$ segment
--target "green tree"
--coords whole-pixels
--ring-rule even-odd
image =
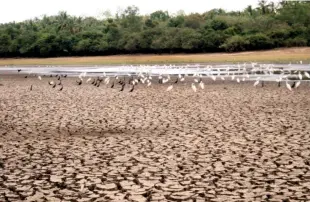
[[[227,39],[225,43],[222,46],[221,44],[221,48],[223,48],[227,51],[229,52],[242,51],[246,50],[247,46],[251,43],[248,40],[241,36],[237,35],[232,37],[231,37]]]
[[[169,13],[166,11],[162,11],[161,10],[151,13],[150,18],[151,20],[158,21],[165,21],[169,19]]]
[[[273,46],[273,42],[269,37],[262,33],[257,33],[257,34],[246,36],[245,39],[248,43],[247,49],[250,50],[257,50],[268,49],[272,47]]]
[[[21,22],[0,24],[0,57],[45,57],[87,55],[99,55],[133,53],[163,53],[235,51],[269,49],[279,47],[310,46],[310,2],[282,1],[278,4],[265,0],[260,0],[258,7],[249,6],[240,11],[226,11],[222,9],[213,9],[200,14],[196,13],[186,14],[182,11],[170,16],[168,12],[159,10],[148,15],[140,15],[137,6],[130,6],[123,10],[119,10],[114,17],[108,11],[102,18],[72,16],[64,11],[60,11],[57,15],[31,19]]]

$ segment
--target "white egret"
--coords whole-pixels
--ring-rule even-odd
[[[286,81],[286,86],[291,92],[292,90],[291,85]]]
[[[302,80],[302,76],[300,72],[299,72],[298,76],[300,80]]]
[[[173,89],[173,85],[171,85],[165,90],[167,91],[171,91]]]
[[[298,88],[300,86],[301,82],[302,81],[297,81],[299,82],[296,82],[295,88]]]
[[[202,82],[200,82],[199,85],[201,88],[202,89],[204,89],[204,83]]]
[[[259,80],[257,80],[254,84],[253,86],[255,87],[256,86],[259,84]]]
[[[197,89],[194,83],[192,83],[191,86],[193,91],[196,92],[197,90]]]

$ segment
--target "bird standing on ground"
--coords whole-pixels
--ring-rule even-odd
[[[81,79],[78,81],[76,81],[78,85],[81,85],[82,84],[82,80]]]
[[[200,82],[199,85],[201,89],[204,89],[204,83],[202,82]]]
[[[197,90],[197,89],[194,83],[192,83],[191,86],[192,89],[195,93]]]
[[[301,82],[302,81],[297,81],[295,87],[296,88],[298,88],[300,86]]]
[[[134,86],[136,85],[132,85],[132,87],[130,91],[128,92],[133,92],[134,90]]]
[[[291,86],[288,82],[287,80],[286,82],[286,87],[291,91],[292,91],[292,87]]]
[[[125,86],[125,84],[122,84],[122,87],[120,91],[123,91]]]
[[[255,87],[256,86],[259,84],[259,80],[257,80],[254,84],[253,86]]]
[[[173,85],[171,85],[165,90],[167,91],[171,91],[173,89]]]
[[[295,80],[291,86],[291,88],[295,88],[296,83]]]

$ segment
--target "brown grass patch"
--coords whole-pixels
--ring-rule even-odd
[[[29,58],[7,59],[0,59],[0,65],[77,65],[124,64],[138,64],[183,63],[210,63],[241,62],[269,62],[284,63],[300,61],[301,60],[305,62],[310,61],[310,47],[303,48],[297,48],[277,49],[265,51],[257,51],[234,53],[219,53],[197,54],[172,54],[156,55],[152,54],[148,55],[124,55],[106,56],[84,57],[70,57],[48,58]]]

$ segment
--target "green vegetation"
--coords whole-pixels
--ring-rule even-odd
[[[65,12],[61,12],[56,16],[45,16],[41,19],[28,20],[20,23],[14,23],[0,24],[0,57],[52,57],[75,56],[89,56],[142,53],[189,53],[228,52],[260,50],[283,47],[295,47],[310,46],[310,2],[287,2],[283,1],[276,5],[273,3],[267,4],[265,0],[260,0],[257,8],[248,7],[242,11],[227,12],[221,9],[214,9],[201,14],[195,13],[187,15],[182,14],[172,15],[164,11],[158,11],[145,16],[139,15],[139,9],[133,5],[111,17],[101,20],[91,17],[82,18],[69,15]]]

